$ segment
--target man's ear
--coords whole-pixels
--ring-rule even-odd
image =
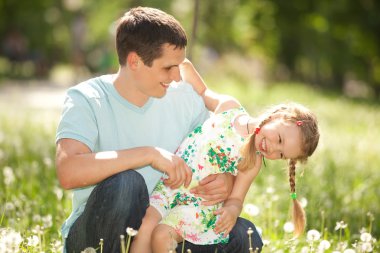
[[[127,57],[127,64],[132,70],[136,70],[142,63],[141,59],[136,52],[130,52]]]

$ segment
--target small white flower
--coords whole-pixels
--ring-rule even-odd
[[[300,203],[303,208],[306,208],[308,203],[307,199],[303,197],[303,198],[300,199]]]
[[[11,202],[6,202],[5,205],[5,210],[7,211],[11,211],[15,210],[15,205]]]
[[[372,238],[372,237],[370,233],[365,232],[361,234],[360,237],[361,241],[366,242],[370,242]]]
[[[344,221],[339,221],[341,222],[336,222],[336,225],[335,230],[344,229],[347,227],[347,224],[344,223]]]
[[[315,241],[319,240],[321,235],[320,232],[314,229],[313,230],[309,230],[307,233],[307,240],[312,242]]]
[[[266,239],[261,240],[263,241],[263,246],[268,246],[270,243],[270,241]]]
[[[49,214],[43,217],[42,218],[43,225],[45,228],[49,228],[52,227],[53,223],[52,218],[52,216],[53,215]]]
[[[245,212],[249,215],[253,217],[258,215],[260,213],[260,209],[255,205],[249,203],[244,206],[244,212]]]
[[[283,227],[284,231],[287,233],[292,233],[294,230],[294,224],[291,222],[286,222]]]
[[[345,253],[355,253],[355,250],[349,248],[347,249],[346,249],[342,252]]]
[[[15,181],[15,176],[12,168],[8,166],[7,166],[3,168],[4,182],[5,185],[7,186],[11,184]]]
[[[275,191],[273,187],[268,187],[266,190],[267,193],[270,194],[274,193],[274,191]]]
[[[35,235],[33,235],[27,238],[27,245],[29,246],[36,247],[39,243],[39,237]]]
[[[309,253],[309,247],[304,246],[303,248],[302,246],[301,253]]]
[[[318,248],[319,250],[324,251],[330,248],[331,245],[329,241],[325,240],[322,240],[319,245]]]
[[[32,218],[33,222],[36,223],[40,223],[41,221],[41,216],[38,214],[34,214]]]
[[[133,229],[133,228],[128,227],[126,230],[127,234],[132,237],[137,235],[138,231]]]
[[[372,247],[371,243],[368,242],[364,242],[361,246],[361,250],[364,252],[371,252],[373,251],[373,247]]]

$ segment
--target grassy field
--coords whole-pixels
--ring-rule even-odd
[[[320,145],[307,164],[299,166],[296,183],[298,196],[303,200],[307,214],[308,222],[306,234],[295,240],[291,240],[290,207],[290,199],[286,165],[284,161],[268,161],[253,184],[246,200],[243,216],[253,221],[260,229],[266,245],[263,252],[380,252],[379,242],[375,238],[380,238],[380,175],[379,171],[380,161],[380,105],[363,101],[357,101],[312,89],[299,84],[277,84],[269,86],[250,84],[243,85],[226,79],[222,84],[212,86],[215,90],[228,93],[239,98],[248,111],[254,115],[269,105],[287,101],[296,101],[304,104],[313,110],[319,118],[321,133]],[[55,111],[29,109],[22,106],[16,107],[2,104],[0,108],[0,252],[59,252],[62,246],[59,230],[62,223],[71,210],[70,191],[64,191],[59,187],[55,172],[54,161],[55,146],[54,141],[55,129],[60,114]]]

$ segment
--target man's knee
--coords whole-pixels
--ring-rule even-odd
[[[252,246],[253,250],[258,249],[260,253],[263,243],[261,237],[257,231],[254,224],[248,220],[239,217],[233,229],[230,234],[230,242],[226,245],[225,252],[248,252],[248,249]],[[247,232],[251,229],[250,233]],[[251,237],[251,240],[248,238]]]
[[[143,178],[139,173],[133,170],[129,170],[127,171],[123,171],[108,178],[96,186],[91,194],[87,203],[89,207],[94,207],[91,209],[98,209],[95,212],[105,213],[111,217],[119,218],[120,217],[127,217],[134,214],[139,221],[145,214],[146,209],[149,205],[149,197],[147,187]]]

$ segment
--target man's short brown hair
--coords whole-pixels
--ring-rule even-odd
[[[180,23],[172,16],[158,9],[146,7],[137,7],[131,9],[121,18],[117,27],[116,40],[116,46],[120,65],[123,66],[126,64],[126,58],[130,52],[136,52],[142,59],[145,65],[151,66],[154,60],[158,58],[162,55],[162,45],[166,43],[182,49],[186,47],[187,43],[186,33]]]

